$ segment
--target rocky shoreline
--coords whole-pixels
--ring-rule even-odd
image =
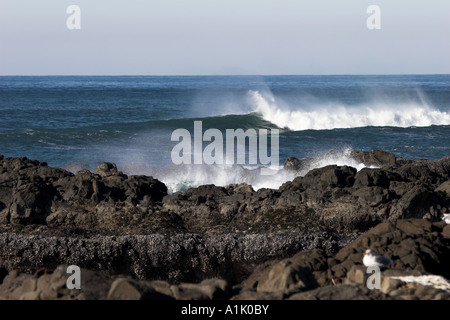
[[[352,152],[352,158],[368,166],[360,171],[348,166],[328,166],[310,171],[284,184],[278,189],[254,189],[245,184],[222,187],[207,185],[169,194],[165,185],[153,177],[124,175],[113,163],[101,163],[95,171],[82,170],[74,173],[25,158],[0,158],[0,299],[272,299],[450,299],[450,289],[445,278],[450,279],[450,227],[440,217],[450,211],[450,155],[439,160],[405,159],[383,151],[375,150],[370,152]],[[381,288],[372,290],[366,287],[367,274],[362,262],[363,252],[369,248],[395,259],[397,263],[381,273]],[[82,290],[68,289],[66,267],[73,264],[82,268]],[[312,159],[298,159],[290,157],[285,162],[285,170],[303,173]]]

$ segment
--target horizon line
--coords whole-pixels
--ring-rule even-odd
[[[204,77],[211,76],[213,77],[222,76],[226,77],[231,76],[243,77],[250,76],[258,77],[279,76],[372,76],[395,75],[450,75],[450,73],[346,73],[341,73],[319,74],[308,73],[304,74],[10,74],[0,75],[0,77],[53,77],[51,76],[59,77],[70,76],[91,77],[106,77],[104,76],[113,77],[127,77],[125,76],[134,77]]]

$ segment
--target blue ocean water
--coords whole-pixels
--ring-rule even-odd
[[[171,133],[178,128],[186,128],[192,133],[194,120],[202,121],[203,129],[216,128],[225,133],[226,129],[280,129],[279,156],[281,165],[288,156],[321,158],[316,167],[332,163],[360,166],[348,157],[350,150],[363,150],[382,149],[402,157],[436,159],[450,154],[450,75],[375,75],[369,76],[336,75],[330,76],[8,76],[0,77],[0,153],[7,157],[26,157],[74,171],[83,168],[94,170],[101,161],[115,162],[127,174],[150,174],[166,182],[174,191],[187,186],[209,183],[220,185],[231,183],[247,182],[257,187],[276,187],[293,176],[283,174],[276,178],[256,178],[243,166],[222,167],[194,166],[181,168],[173,165],[170,154],[177,142],[171,141]],[[331,157],[329,151],[335,151]]]

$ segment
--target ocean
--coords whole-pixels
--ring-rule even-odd
[[[165,183],[171,192],[204,184],[224,185],[245,182],[256,188],[278,188],[283,182],[293,179],[295,175],[280,168],[287,157],[316,158],[310,169],[331,164],[350,165],[360,169],[364,166],[350,158],[350,151],[381,149],[402,157],[436,159],[450,154],[450,75],[320,75],[314,76],[0,76],[0,153],[7,157],[26,157],[46,162],[51,166],[62,167],[74,172],[84,168],[94,171],[100,161],[114,162],[123,173],[152,175]],[[175,129],[185,129],[194,135],[194,121],[201,121],[203,133],[208,129],[218,129],[224,136],[228,129],[266,129],[269,133],[279,129],[279,169],[275,175],[261,175],[258,170],[263,164],[213,164],[174,165],[170,154],[179,141],[172,141],[171,136]],[[203,141],[202,148],[210,143]]]

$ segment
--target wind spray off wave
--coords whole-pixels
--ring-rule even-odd
[[[336,102],[328,102],[305,106],[299,106],[295,109],[290,106],[280,106],[272,95],[265,96],[258,91],[250,90],[248,94],[253,104],[254,110],[262,115],[265,120],[270,121],[281,128],[287,128],[294,131],[303,130],[323,130],[339,128],[350,128],[376,126],[409,127],[424,127],[434,125],[450,125],[450,113],[443,111],[434,108],[424,101],[420,103],[414,102],[397,103],[393,102],[369,102],[365,104],[352,106]]]

